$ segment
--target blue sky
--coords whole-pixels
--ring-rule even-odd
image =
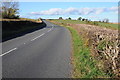
[[[20,7],[19,5],[20,9],[20,15],[21,17],[32,18],[39,18],[39,17],[47,19],[50,18],[56,19],[60,17],[63,17],[65,19],[69,17],[71,17],[73,19],[78,19],[76,18],[81,17],[93,20],[102,20],[106,18],[107,18],[111,21],[109,22],[117,22],[118,20],[118,16],[117,9],[118,3],[116,2],[20,2]]]
[[[18,0],[21,2],[118,2],[120,0]]]

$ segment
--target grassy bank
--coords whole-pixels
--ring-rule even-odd
[[[97,61],[95,61],[93,57],[90,55],[90,51],[89,47],[88,47],[83,44],[85,44],[85,40],[81,37],[83,36],[79,36],[78,32],[74,29],[70,27],[67,27],[70,31],[72,35],[73,43],[74,52],[73,57],[74,70],[73,75],[74,78],[99,78],[103,77],[101,78],[106,77],[108,76],[97,67]]]
[[[53,23],[63,26],[67,28],[68,28],[72,35],[73,51],[73,56],[72,60],[73,66],[73,73],[72,77],[75,78],[106,78],[110,76],[106,74],[99,68],[97,63],[99,62],[97,61],[96,61],[92,55],[91,56],[91,51],[89,46],[86,46],[86,42],[87,40],[85,37],[84,39],[82,35],[79,35],[79,34],[75,29],[71,27],[66,25],[67,24],[58,23],[54,21]]]
[[[74,24],[88,24],[95,25],[100,27],[104,27],[112,29],[118,29],[118,24],[109,23],[95,22],[89,22],[77,20],[63,20],[55,19],[57,20],[52,20],[50,21],[55,21],[59,23],[63,23]]]
[[[13,37],[22,35],[35,30],[37,29],[41,29],[41,28],[45,27],[45,23],[39,20],[27,19],[5,19],[1,20],[2,22],[2,39],[3,41],[9,39]]]

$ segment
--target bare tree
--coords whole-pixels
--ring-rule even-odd
[[[2,17],[5,18],[14,18],[19,17],[15,14],[18,14],[18,9],[19,11],[18,6],[19,8],[18,2],[11,0],[6,0],[8,1],[4,0],[2,3]]]

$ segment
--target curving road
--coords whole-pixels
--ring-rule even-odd
[[[71,52],[71,39],[69,31],[66,28],[55,25],[49,22],[44,20],[44,21],[47,25],[46,27],[40,30],[38,30],[20,37],[15,38],[2,43],[2,47],[3,47],[1,56],[2,58],[2,74],[3,78],[70,78],[71,66],[70,62]]]

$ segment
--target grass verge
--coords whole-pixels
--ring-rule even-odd
[[[72,77],[75,78],[107,78],[110,76],[105,73],[99,68],[97,63],[99,62],[95,60],[93,56],[91,56],[91,52],[90,47],[86,46],[85,44],[86,40],[81,36],[79,34],[75,29],[69,26],[67,26],[64,24],[58,24],[67,28],[68,28],[72,35],[73,51],[72,61],[73,65],[73,70]],[[57,24],[56,22],[55,24]]]
[[[79,36],[79,35],[76,30],[70,27],[67,27],[70,31],[72,35],[73,43],[74,52],[73,57],[74,70],[73,75],[74,78],[99,78],[103,77],[101,78],[106,77],[108,76],[103,72],[96,66],[97,64],[97,63],[94,59],[90,54],[90,48],[84,45],[85,41],[84,39],[83,41],[83,38]]]

